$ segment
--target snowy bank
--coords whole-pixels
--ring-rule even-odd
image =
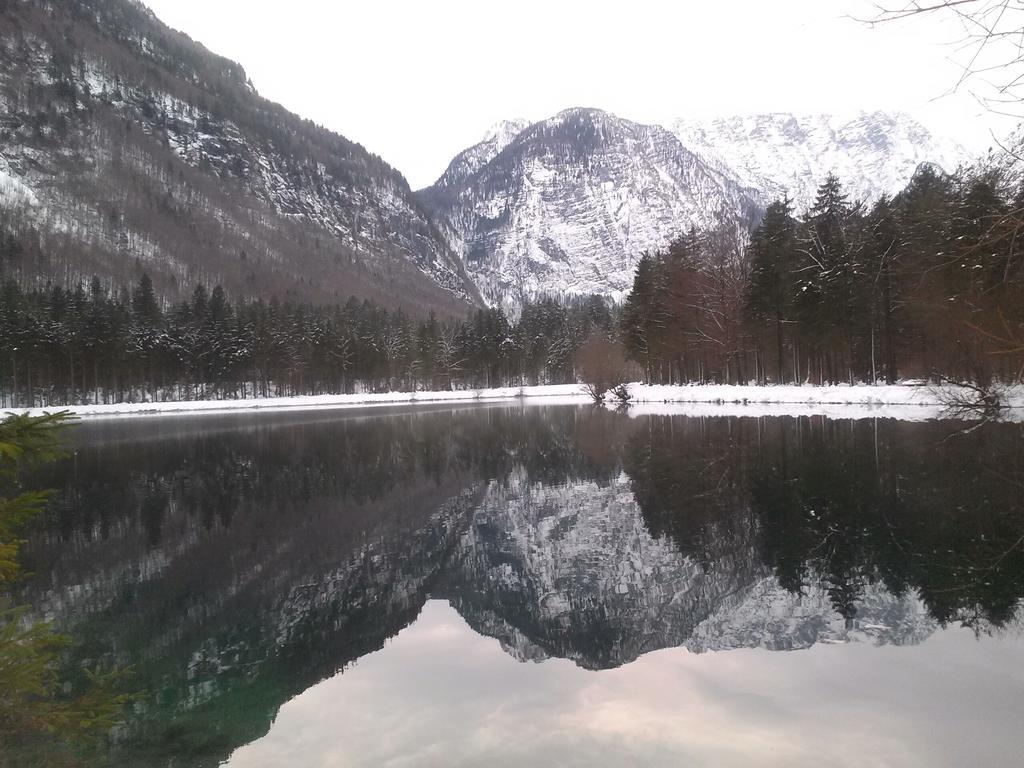
[[[638,383],[627,385],[631,397],[628,412],[631,417],[658,415],[760,417],[765,416],[821,416],[833,419],[889,418],[907,421],[922,421],[958,416],[970,419],[972,413],[954,413],[947,404],[959,388],[948,385],[937,387],[908,382],[894,385],[839,385],[833,386],[799,385],[760,386],[750,385],[646,385]],[[999,415],[1001,420],[1019,422],[1024,420],[1024,386],[1006,389],[1004,395],[1008,408]],[[609,395],[607,402],[609,406],[621,405],[618,400]]]
[[[831,405],[852,405],[874,407],[890,406],[944,408],[957,393],[966,391],[954,385],[932,386],[909,382],[895,385],[825,385],[649,385],[634,383],[627,385],[631,403],[671,403],[822,406]],[[1024,407],[1024,385],[1005,389],[1005,405],[1016,408]]]
[[[805,385],[648,385],[633,383],[627,386],[630,394],[629,411],[630,416],[674,414],[697,416],[793,416],[820,415],[833,418],[892,418],[917,421],[942,417],[948,413],[947,399],[958,388],[947,385],[941,388],[911,383],[892,385],[843,385],[827,386]],[[229,400],[205,400],[85,405],[12,410],[18,413],[38,414],[63,410],[82,417],[208,413],[250,410],[337,409],[417,403],[466,403],[542,397],[547,404],[586,402],[590,400],[582,385],[572,384],[463,390],[256,398]],[[1005,416],[1018,421],[1024,412],[1024,386],[1006,389],[1006,400],[1013,410]],[[617,407],[620,402],[608,394],[606,404]]]
[[[766,417],[821,417],[833,420],[888,419],[912,422],[920,422],[950,418],[972,421],[972,414],[953,414],[947,407],[935,405],[841,404],[813,403],[763,403],[641,402],[629,405],[626,413],[632,418],[650,416],[723,417],[755,418]],[[998,421],[1015,422],[1024,422],[1024,408],[1013,408],[1002,411],[998,417]],[[620,407],[616,404],[609,403],[607,407]]]
[[[518,398],[568,398],[575,402],[586,397],[582,385],[573,384],[446,391],[398,392],[374,394],[329,395],[255,398],[228,400],[198,400],[63,406],[27,409],[10,409],[5,412],[24,413],[39,415],[45,412],[64,411],[80,417],[135,415],[152,415],[255,410],[331,409],[393,405],[407,403],[424,403],[443,402],[460,403],[508,400]]]

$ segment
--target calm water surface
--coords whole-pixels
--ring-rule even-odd
[[[76,428],[74,455],[38,480],[58,489],[50,516],[29,541],[25,600],[73,638],[72,663],[131,665],[133,687],[141,693],[109,759],[117,766],[581,766],[778,765],[1004,766],[1018,764],[1024,751],[1024,643],[1018,611],[1024,591],[1024,433],[1020,424],[993,424],[964,433],[962,422],[631,416],[590,407],[513,405],[97,420]]]

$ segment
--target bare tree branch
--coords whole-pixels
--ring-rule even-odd
[[[915,1],[896,6],[877,5],[877,14],[874,18],[857,20],[872,26],[889,24],[927,15],[948,17],[958,22],[963,34],[962,38],[952,43],[961,72],[950,92],[957,92],[970,81],[981,82],[990,91],[987,95],[971,94],[994,113],[1020,117],[1024,114],[1024,49],[1024,4],[1018,0],[946,0],[942,2],[924,3]],[[1008,105],[1019,107],[1016,112],[1008,113],[1002,110]]]

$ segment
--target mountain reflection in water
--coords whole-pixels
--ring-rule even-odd
[[[114,765],[215,765],[233,754],[232,764],[473,764],[550,756],[550,764],[677,764],[681,761],[748,764],[753,748],[793,765],[870,748],[896,762],[956,765],[957,745],[984,738],[973,754],[1011,757],[1022,707],[1024,657],[1016,612],[1024,592],[1024,438],[1020,424],[993,424],[959,435],[960,423],[768,418],[631,417],[597,407],[513,405],[186,417],[86,423],[78,429],[76,453],[37,481],[59,488],[49,521],[29,542],[25,599],[75,638],[73,656],[85,665],[99,659],[131,665],[142,693],[110,759]],[[801,654],[701,653],[729,649],[811,649]],[[358,722],[379,744],[375,752],[354,736]]]

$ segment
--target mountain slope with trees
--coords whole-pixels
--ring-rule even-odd
[[[8,245],[0,255],[4,272],[26,285],[51,279],[69,286],[97,275],[108,289],[134,283],[146,271],[161,294],[183,298],[196,283],[221,284],[231,295],[327,302],[358,296],[425,315],[431,310],[460,314],[480,299],[450,241],[419,205],[401,174],[357,144],[298,117],[259,96],[239,65],[213,54],[184,35],[168,28],[136,0],[14,0],[0,4],[0,220]]]
[[[850,202],[837,176],[826,177],[808,214],[796,217],[788,200],[773,202],[747,244],[728,229],[693,230],[660,251],[640,257],[630,291],[620,307],[599,296],[528,301],[511,320],[500,307],[479,309],[464,321],[430,315],[426,320],[367,301],[321,304],[231,299],[221,286],[198,285],[187,300],[176,302],[160,297],[146,274],[129,293],[109,294],[98,279],[85,286],[25,290],[8,280],[0,296],[0,402],[4,407],[306,394],[429,390],[588,382],[595,398],[638,373],[651,383],[828,383],[926,378],[980,383],[1020,381],[1024,373],[1024,269],[1018,243],[1024,197],[1011,179],[989,169],[952,177],[925,165],[905,190],[868,208]],[[632,372],[623,359],[626,353],[641,369]]]

